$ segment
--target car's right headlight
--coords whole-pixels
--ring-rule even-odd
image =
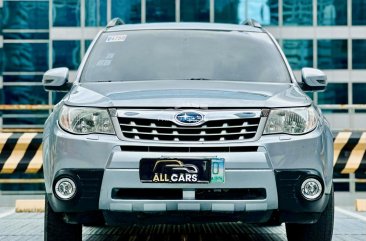
[[[60,111],[59,122],[60,127],[69,132],[75,134],[90,134],[94,133],[111,134],[115,134],[115,133],[109,113],[106,109],[77,107],[71,107],[64,105]]]
[[[308,107],[290,108],[276,109],[271,110],[263,134],[279,134],[281,133],[295,135],[304,134],[314,130],[317,125],[318,121],[318,114],[313,106]]]

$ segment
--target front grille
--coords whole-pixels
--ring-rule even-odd
[[[141,140],[178,142],[182,141],[193,142],[222,141],[230,141],[245,140],[254,138],[257,132],[260,120],[260,117],[256,118],[213,120],[207,121],[199,126],[180,126],[172,121],[165,120],[149,119],[140,118],[118,117],[119,122],[123,136],[130,139]]]

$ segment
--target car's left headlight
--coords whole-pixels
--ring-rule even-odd
[[[318,120],[318,115],[316,111],[313,106],[308,107],[292,108],[276,109],[271,110],[264,130],[264,134],[278,134],[282,133],[287,134],[296,135],[308,133],[316,128]]]
[[[65,130],[74,134],[90,134],[94,133],[111,134],[115,134],[111,119],[107,110],[105,109],[93,108],[75,107],[71,107],[64,105],[60,112],[59,121],[59,125]]]

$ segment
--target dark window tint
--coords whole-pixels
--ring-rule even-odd
[[[65,95],[67,93],[63,92],[52,92],[52,104],[56,104],[61,101],[61,100]]]
[[[85,40],[84,45],[85,43],[85,53],[87,51],[91,44],[93,40]]]
[[[203,79],[228,80],[262,82],[290,82],[288,72],[283,60],[277,49],[267,34],[263,33],[189,30],[147,30],[145,31],[132,31],[108,33],[101,36],[88,61],[84,75],[85,81],[111,81],[142,80]]]
[[[210,1],[208,0],[198,0],[194,1],[190,0],[181,0],[180,3],[180,7],[181,11],[180,16],[182,22],[209,22],[210,12]]]
[[[48,104],[48,93],[44,90],[43,86],[39,85],[40,86],[5,86],[3,87],[4,91],[4,103],[7,104],[34,104],[32,105],[41,104]]]
[[[319,92],[318,95],[318,104],[347,104],[348,102],[348,84],[346,83],[329,83],[325,92]],[[332,112],[335,113],[339,113],[348,112],[345,110],[323,110],[324,113],[328,113]]]
[[[175,20],[175,1],[169,0],[146,0],[146,21],[149,22],[174,22]]]
[[[353,40],[352,43],[352,54],[353,58],[352,61],[353,69],[366,69],[366,39],[364,40]]]
[[[4,1],[3,12],[3,28],[8,29],[49,29],[49,5],[48,1]]]
[[[3,48],[0,48],[0,75],[2,75],[4,63],[3,62],[3,58],[4,60],[3,55]]]
[[[215,22],[222,23],[240,23],[244,21],[249,18],[252,18],[264,25],[278,25],[278,0],[215,0]]]
[[[366,0],[352,0],[352,24],[355,25],[366,25]]]
[[[53,0],[53,26],[80,26],[80,0]]]
[[[40,83],[42,80],[43,75],[4,75],[3,77],[3,81],[6,82],[20,82],[35,83],[33,82]]]
[[[107,0],[85,0],[85,26],[105,26],[107,21],[107,16],[106,18],[107,10]]]
[[[307,26],[311,26],[313,23],[313,1],[309,0],[283,0],[283,19],[284,25],[296,25],[300,26],[302,25]]]
[[[72,41],[53,41],[53,68],[60,67],[67,67],[72,70],[76,70],[77,69],[79,65],[81,60],[80,51],[80,41],[74,40],[70,40]]]
[[[318,40],[318,67],[321,69],[347,69],[348,64],[347,63],[347,40]]]
[[[46,71],[48,68],[48,43],[4,43],[4,71],[11,72],[29,72]]]
[[[365,96],[366,90],[366,83],[354,83],[352,84],[353,90],[353,104],[366,104],[366,100]]]
[[[112,14],[112,18],[118,17],[122,19],[125,23],[140,23],[141,21],[141,0],[112,0],[112,9],[111,7]]]
[[[343,0],[317,0],[318,4],[318,25],[324,26],[343,25],[347,25],[347,1]]]
[[[3,33],[4,40],[5,39],[25,39],[29,40],[34,39],[40,40],[41,39],[48,40],[49,38],[49,32],[47,31],[45,32],[9,32]]]
[[[313,41],[311,40],[284,40],[283,43],[283,49],[286,56],[293,70],[299,70],[304,67],[313,67]]]

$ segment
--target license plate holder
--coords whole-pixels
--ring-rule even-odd
[[[139,171],[140,181],[144,183],[186,183],[195,184],[220,183],[224,182],[224,158],[183,158],[185,159],[177,158],[164,158],[156,159],[145,158],[140,160]]]

